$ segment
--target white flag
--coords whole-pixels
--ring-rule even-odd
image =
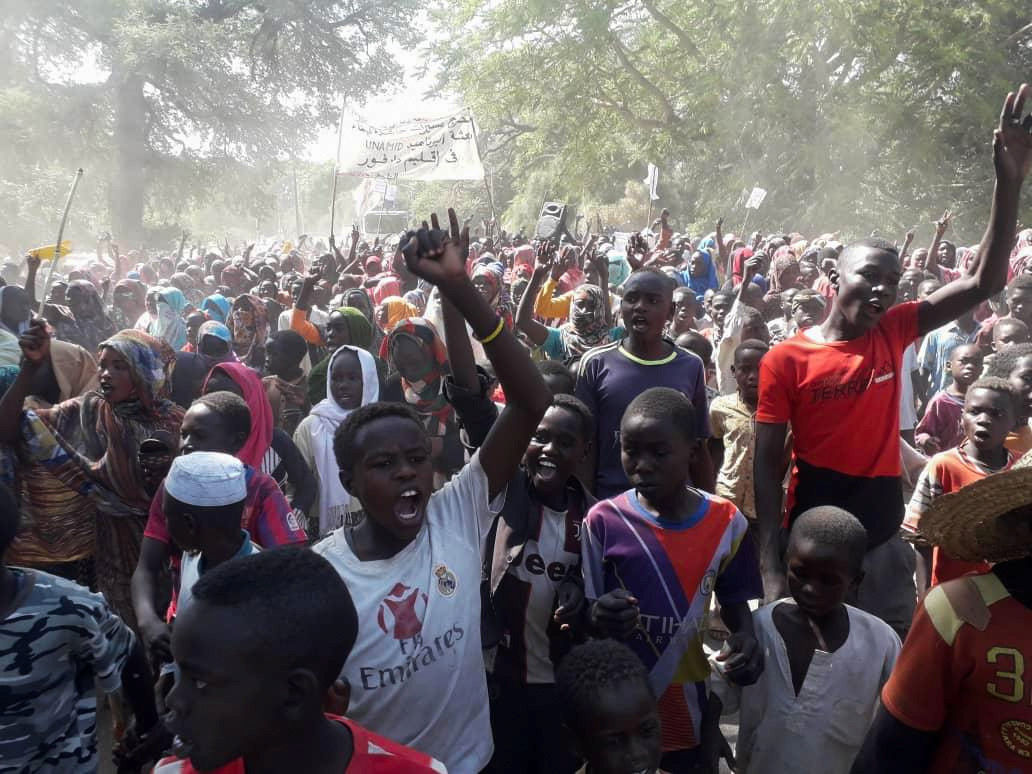
[[[467,109],[438,119],[418,119],[384,127],[373,126],[355,119],[342,125],[342,142],[337,174],[373,178],[427,180],[476,180],[484,178],[484,169],[480,158],[472,115]]]
[[[758,187],[754,187],[745,206],[748,209],[759,209],[767,194],[766,190]]]
[[[651,163],[648,163],[648,174],[643,182],[648,185],[650,198],[653,202],[659,199],[658,190],[659,171],[657,166]]]

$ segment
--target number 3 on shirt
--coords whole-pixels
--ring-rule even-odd
[[[993,647],[987,653],[987,660],[990,665],[1011,666],[1011,671],[997,671],[993,682],[986,683],[987,692],[994,697],[1012,703],[1016,703],[1022,700],[1024,693],[1024,659],[1022,653],[1014,648],[1002,647]]]

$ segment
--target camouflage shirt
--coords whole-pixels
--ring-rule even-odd
[[[108,693],[120,687],[121,673],[133,645],[134,635],[107,605],[102,596],[65,579],[37,571],[13,568],[18,584],[14,604],[0,612],[0,773],[25,772],[52,774],[97,772],[97,760],[95,680]]]

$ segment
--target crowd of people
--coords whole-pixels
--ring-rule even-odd
[[[844,243],[837,234],[735,234],[678,232],[669,212],[618,247],[611,231],[530,241],[488,228],[474,238],[452,210],[392,239],[286,243],[124,254],[106,237],[91,260],[45,283],[38,258],[4,264],[0,308],[0,772],[97,772],[98,700],[108,702],[118,771],[194,772],[713,773],[724,763],[739,772],[1016,772],[1032,770],[1032,697],[1024,691],[1032,628],[1032,229],[1018,230],[1020,189],[1032,166],[1032,125],[1025,86],[1007,97],[991,146],[996,180],[984,239],[967,248],[948,241],[951,213],[938,220],[928,249],[875,237]],[[739,727],[733,748],[721,731],[731,721]]]

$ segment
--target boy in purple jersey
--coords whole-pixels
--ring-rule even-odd
[[[594,489],[597,497],[611,497],[627,489],[628,481],[620,461],[619,428],[625,409],[634,398],[650,387],[667,387],[677,390],[689,398],[695,410],[695,436],[705,440],[709,435],[705,367],[697,356],[676,346],[662,334],[673,313],[673,280],[655,269],[642,269],[632,273],[625,283],[621,304],[621,317],[628,335],[619,341],[589,350],[580,361],[575,395],[589,407],[596,419]],[[714,471],[707,449],[703,445],[691,462],[691,480],[701,488],[712,491],[715,485]]]
[[[651,388],[632,401],[621,423],[622,464],[633,488],[591,507],[582,530],[583,575],[594,630],[625,640],[647,667],[662,721],[663,768],[675,774],[693,771],[719,749],[719,700],[711,704],[706,685],[709,668],[702,647],[702,625],[713,591],[720,602],[722,618],[732,633],[719,659],[729,680],[744,686],[755,681],[762,670],[763,656],[756,643],[748,601],[762,596],[762,585],[747,520],[731,502],[689,486],[687,464],[698,447],[695,412],[688,398],[669,388]]]

